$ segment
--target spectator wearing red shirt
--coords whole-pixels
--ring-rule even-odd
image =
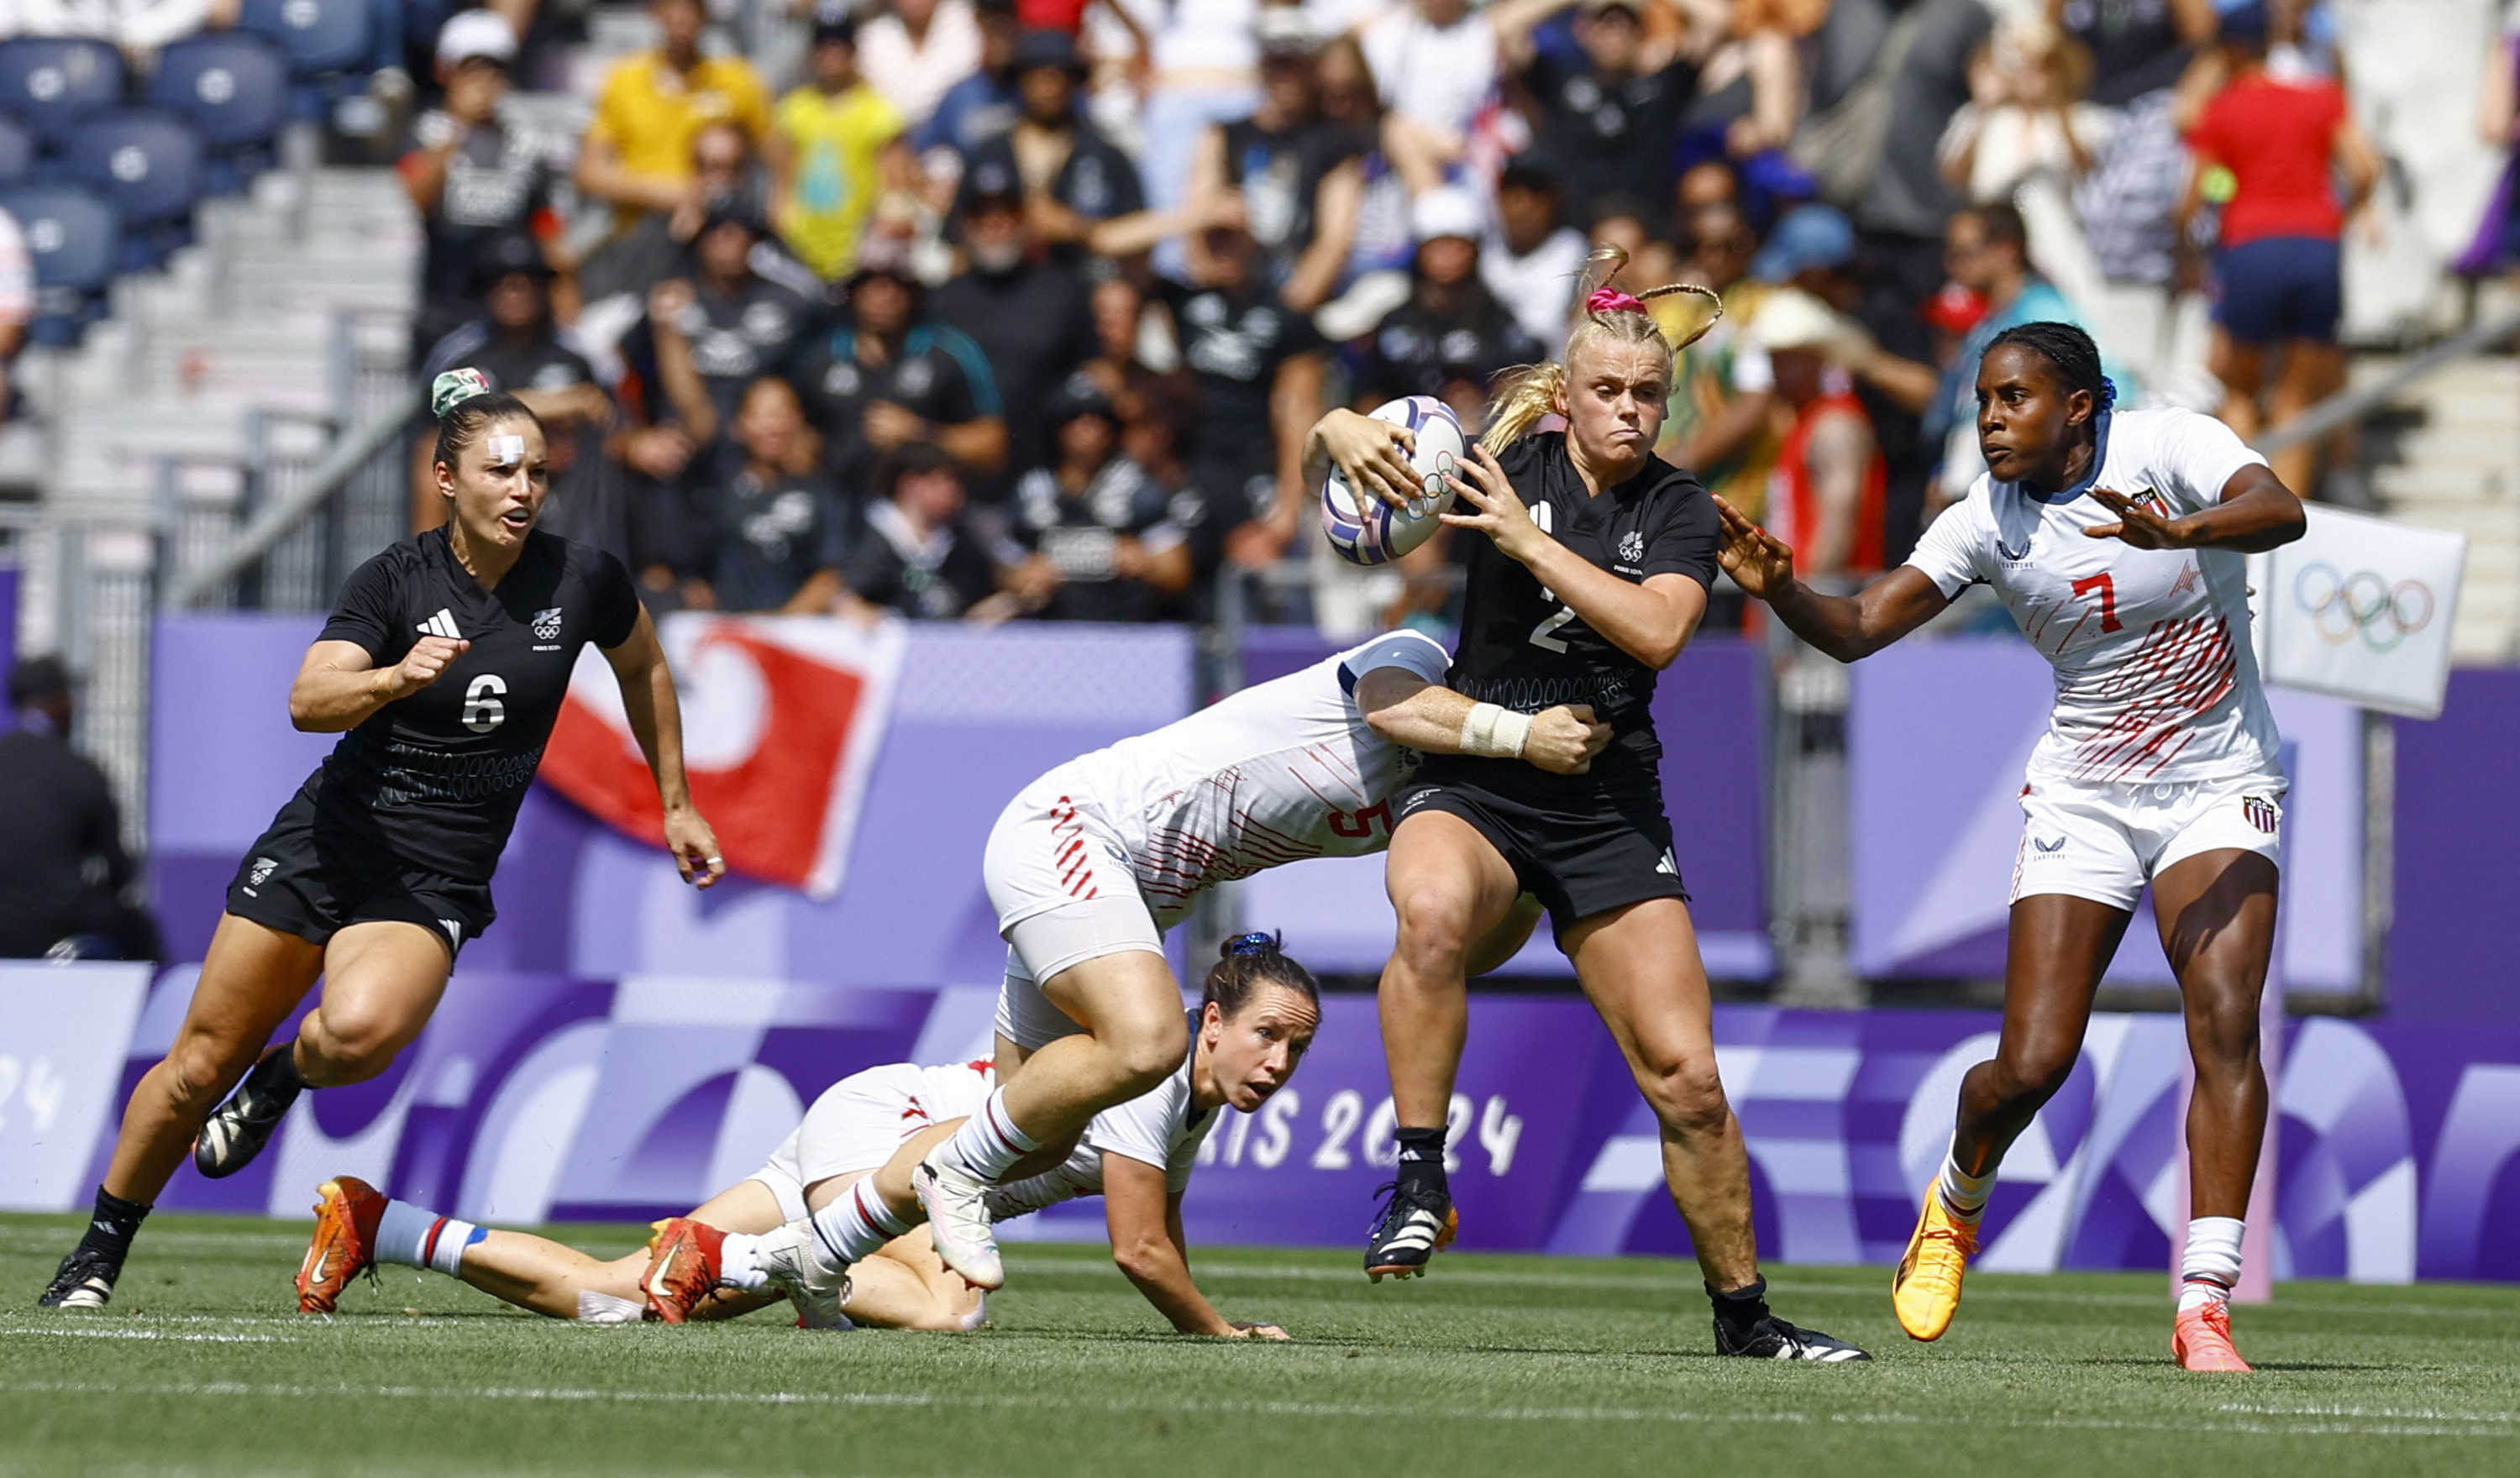
[[[2208,103],[2186,140],[2196,161],[2182,223],[2207,194],[2225,196],[2215,269],[2218,371],[2228,392],[2220,416],[2245,439],[2255,438],[2263,424],[2287,422],[2344,381],[2343,355],[2335,341],[2341,307],[2339,237],[2347,220],[2362,208],[2378,176],[2377,153],[2351,117],[2343,88],[2329,77],[2270,74],[2268,9],[2254,3],[2223,18],[2222,36],[2232,71],[2231,80]],[[2312,487],[2318,448],[2303,444],[2272,458],[2275,472],[2290,487]],[[2281,371],[2260,414],[2270,352],[2281,350]],[[2340,174],[2348,197],[2338,200]]]

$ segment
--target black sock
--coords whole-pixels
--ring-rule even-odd
[[[1404,1188],[1425,1188],[1444,1192],[1448,1188],[1445,1167],[1445,1154],[1448,1127],[1428,1129],[1398,1128],[1394,1134],[1398,1144],[1397,1178]]]
[[[1719,1291],[1710,1283],[1706,1288],[1717,1321],[1733,1335],[1745,1335],[1770,1315],[1764,1296],[1766,1285],[1763,1277],[1737,1290],[1729,1292]]]
[[[309,1087],[294,1066],[293,1054],[295,1043],[293,1037],[290,1042],[269,1053],[249,1071],[246,1085],[259,1094],[274,1097],[292,1096]]]
[[[132,1239],[152,1208],[148,1205],[117,1197],[100,1187],[97,1191],[90,1224],[82,1237],[82,1244],[94,1250],[107,1253],[118,1261],[128,1252]]]

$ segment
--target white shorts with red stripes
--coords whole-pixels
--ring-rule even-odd
[[[1000,814],[984,852],[984,882],[1010,951],[998,1020],[999,1031],[1029,1051],[1085,1029],[1042,995],[1039,983],[1089,960],[1131,951],[1162,954],[1161,927],[1142,896],[1129,856],[1100,817],[1091,798],[1079,792],[1066,766],[1031,785]]]

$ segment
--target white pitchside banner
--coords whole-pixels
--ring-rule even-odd
[[[682,612],[662,619],[658,632],[677,680],[693,801],[715,829],[730,871],[828,899],[839,888],[867,780],[885,733],[907,636],[898,619],[871,625],[836,617],[723,617]],[[629,729],[614,674],[591,647],[582,654],[541,765],[540,778],[623,833],[661,847],[661,807],[644,758]]]
[[[2365,707],[2425,719],[2438,716],[2443,704],[2466,544],[2465,536],[2311,505],[2304,538],[2250,560],[2258,653],[2263,674],[2270,683],[2349,699]]]
[[[101,1136],[116,1119],[124,1055],[154,971],[147,963],[56,964],[36,962],[0,963],[0,1210],[59,1212],[74,1209],[87,1198],[90,1162]]]

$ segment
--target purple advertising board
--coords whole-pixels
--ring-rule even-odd
[[[825,1087],[870,1065],[963,1060],[988,1050],[995,991],[979,987],[888,989],[663,974],[609,979],[479,968],[466,964],[427,1032],[381,1080],[307,1097],[263,1157],[231,1180],[205,1182],[184,1167],[159,1205],[301,1217],[323,1178],[350,1173],[468,1220],[643,1219],[685,1210],[757,1169]],[[2282,1114],[2276,1276],[2399,1282],[2415,1276],[2520,1279],[2520,1026],[2480,1029],[2311,1018],[2289,1026],[2275,1100]],[[1719,1006],[1714,1022],[1720,1069],[1751,1155],[1756,1225],[1766,1257],[1800,1264],[1887,1264],[1901,1253],[1920,1191],[1945,1151],[1959,1075],[1992,1049],[1997,1017],[1973,1011],[1814,1012]],[[1478,996],[1451,1120],[1463,1247],[1581,1255],[1687,1252],[1687,1234],[1662,1187],[1659,1136],[1607,1034],[1578,998]],[[2071,1078],[2012,1149],[1989,1213],[1979,1267],[2002,1271],[2165,1268],[2176,1215],[2182,1038],[2176,1016],[2101,1013]],[[1391,1114],[1372,999],[1330,997],[1318,1043],[1292,1083],[1253,1115],[1225,1112],[1203,1150],[1184,1210],[1197,1241],[1349,1247],[1392,1163]],[[171,1042],[195,974],[185,966],[161,974],[141,1010],[117,1086],[124,1091]],[[1085,1202],[1009,1227],[1010,1237],[1098,1237],[1102,1209]],[[112,1117],[94,1092],[85,1176],[51,1176],[73,1194],[101,1174]]]

